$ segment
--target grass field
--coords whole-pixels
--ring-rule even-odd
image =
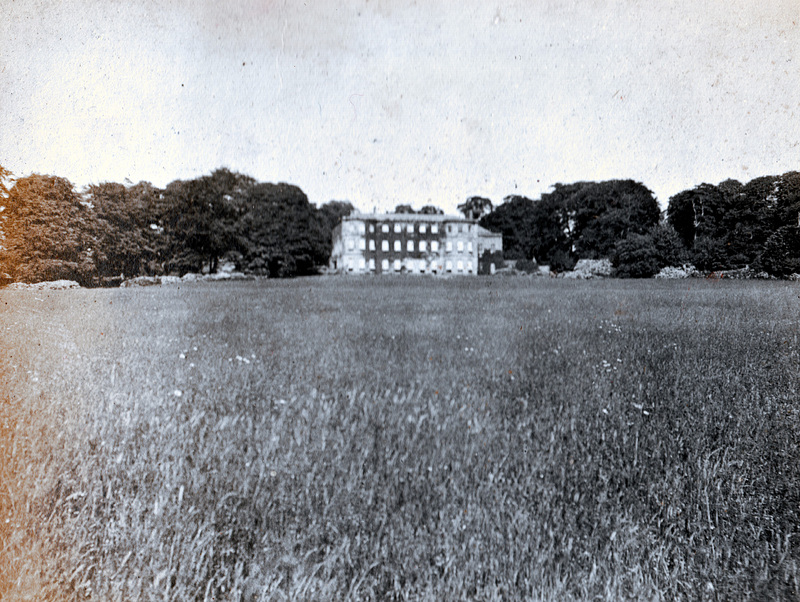
[[[468,280],[314,278],[280,282],[211,283],[138,289],[0,292],[0,598],[11,600],[235,600],[800,599],[800,340],[800,288],[791,283],[703,281],[580,281],[483,278]]]

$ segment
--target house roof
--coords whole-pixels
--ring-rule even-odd
[[[493,232],[477,224],[476,229],[476,234],[481,237],[500,237],[503,235],[500,233]]]
[[[477,223],[474,221],[458,215],[434,214],[436,215],[413,213],[415,214],[397,213],[353,213],[345,217],[342,220],[386,221],[419,222],[437,222],[435,223],[448,222]]]

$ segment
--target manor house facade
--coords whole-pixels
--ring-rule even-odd
[[[345,217],[333,232],[333,246],[330,267],[339,273],[372,273],[376,274],[397,273],[428,274],[490,274],[500,267],[502,260],[502,235],[491,232],[480,226],[473,220],[451,215],[403,214],[369,214],[355,213]]]

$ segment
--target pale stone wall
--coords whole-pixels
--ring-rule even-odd
[[[414,214],[363,214],[346,217],[334,231],[333,249],[330,268],[347,273],[368,273],[455,274],[476,275],[478,271],[478,261],[486,234],[490,234],[493,246],[502,249],[502,237],[488,232],[472,221],[456,216],[434,216]]]

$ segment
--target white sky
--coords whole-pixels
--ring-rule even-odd
[[[470,195],[485,195],[498,205],[508,193],[537,197],[557,182],[633,177],[653,189],[663,206],[671,195],[700,183],[800,171],[800,4],[797,0],[530,0],[522,2],[475,0],[335,0],[313,2],[252,0],[240,2],[126,0],[0,0],[0,163],[19,176],[35,172],[65,176],[79,186],[105,181],[144,180],[162,186],[175,179],[196,177],[223,165],[264,181],[286,181],[300,186],[314,203],[348,199],[362,210],[433,203],[451,212]]]

